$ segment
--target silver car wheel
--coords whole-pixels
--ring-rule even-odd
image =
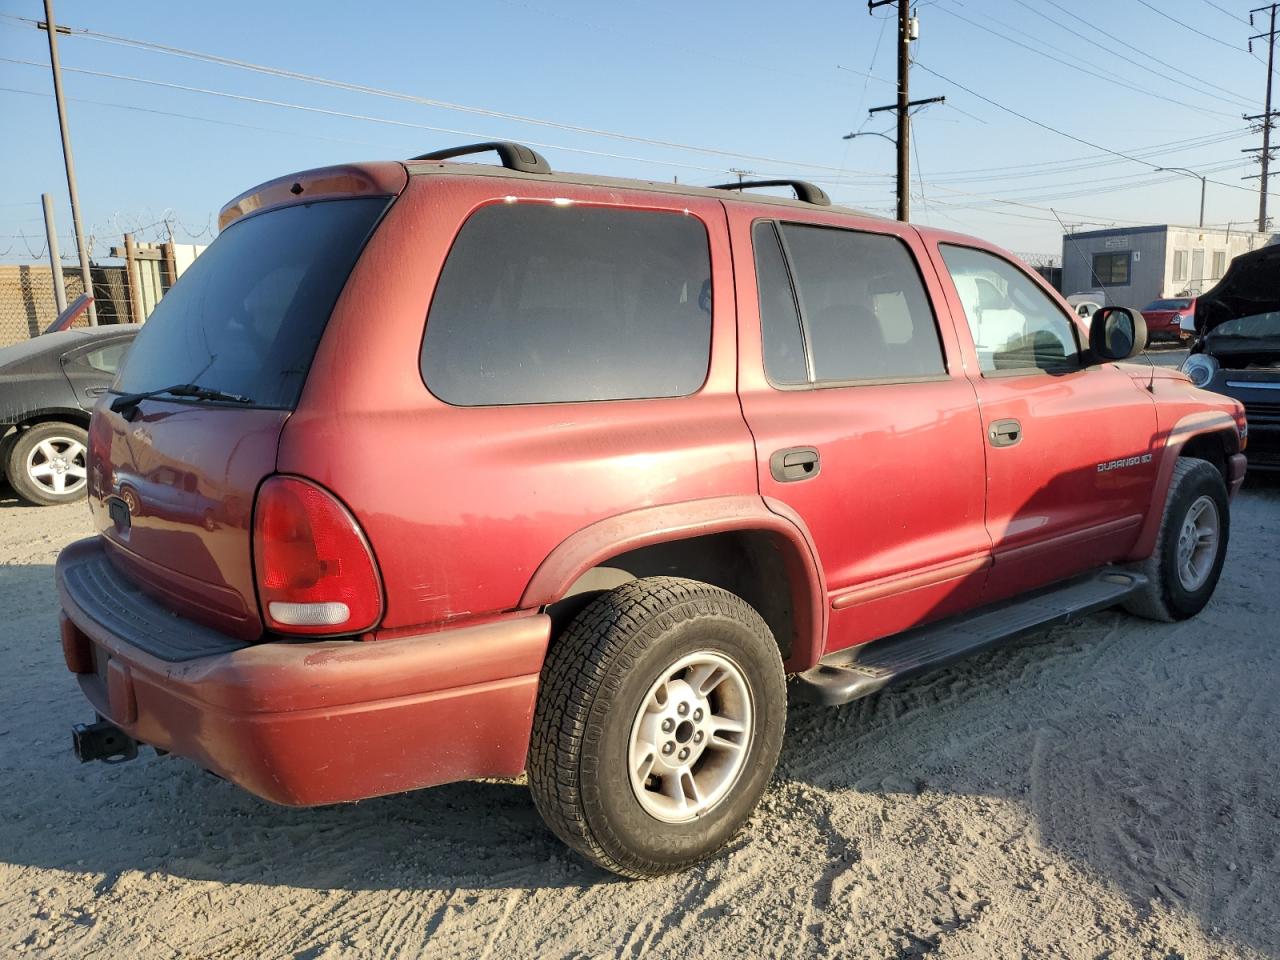
[[[45,439],[34,446],[26,457],[26,472],[32,482],[49,493],[60,496],[79,492],[87,484],[86,449],[84,444],[72,437],[52,436]]]
[[[1177,544],[1177,568],[1180,584],[1189,592],[1194,592],[1204,585],[1212,571],[1218,554],[1221,534],[1221,524],[1217,505],[1211,497],[1203,494],[1192,503],[1183,520]]]
[[[642,808],[657,820],[669,823],[686,822],[708,812],[728,794],[742,773],[750,750],[753,725],[753,708],[750,690],[741,669],[732,660],[718,653],[698,652],[679,659],[650,688],[632,725],[627,765],[633,790]]]

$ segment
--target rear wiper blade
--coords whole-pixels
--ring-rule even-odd
[[[248,397],[194,384],[187,383],[174,385],[149,391],[122,395],[110,401],[110,410],[119,413],[133,409],[143,400],[163,395],[244,404],[250,404],[254,401]]]

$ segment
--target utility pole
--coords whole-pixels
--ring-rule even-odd
[[[874,108],[869,111],[870,116],[885,111],[897,111],[897,134],[895,140],[897,155],[897,219],[907,223],[910,218],[910,140],[909,111],[911,107],[946,101],[944,97],[935,97],[914,101],[910,100],[909,89],[910,44],[918,35],[918,23],[912,15],[908,0],[868,0],[868,13],[879,7],[896,3],[898,8],[898,96],[895,104]]]
[[[60,258],[52,198],[47,192],[41,195],[47,239],[48,253],[50,259],[55,302],[59,316],[67,308],[67,302]]]
[[[1246,121],[1260,121],[1263,140],[1262,148],[1251,148],[1242,152],[1260,152],[1261,173],[1257,175],[1260,180],[1260,189],[1258,233],[1266,233],[1268,228],[1267,206],[1271,155],[1271,134],[1275,119],[1280,113],[1272,110],[1272,99],[1277,31],[1276,27],[1277,13],[1280,3],[1274,2],[1267,6],[1256,8],[1250,12],[1250,26],[1254,25],[1254,14],[1268,12],[1270,17],[1270,29],[1249,38],[1249,52],[1253,52],[1253,40],[1268,40],[1268,53],[1264,112],[1257,116],[1245,116]]]
[[[93,291],[89,260],[82,226],[72,149],[66,112],[57,42],[58,32],[69,33],[69,29],[57,26],[53,13],[52,0],[44,0],[45,21],[36,25],[47,32],[56,106],[58,115],[74,230],[80,265],[84,293],[92,297]],[[96,307],[90,302],[88,317],[90,325],[97,325]]]

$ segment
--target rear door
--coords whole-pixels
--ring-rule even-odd
[[[62,370],[75,394],[78,403],[86,410],[91,410],[98,398],[104,394],[115,378],[133,339],[133,329],[126,335],[102,337],[92,344],[80,347],[63,355],[61,359]]]
[[[986,522],[994,548],[994,561],[983,600],[992,602],[1122,557],[1133,544],[1151,499],[1155,475],[1156,408],[1150,394],[1117,364],[1082,366],[1081,331],[1058,300],[1023,268],[993,252],[958,243],[931,244],[948,285],[957,327],[967,344],[981,415],[980,436],[986,451],[987,497]]]
[[[828,651],[884,636],[974,604],[980,593],[991,548],[983,522],[983,453],[974,389],[963,373],[953,329],[931,306],[940,291],[914,230],[868,219],[865,229],[850,229],[849,217],[779,218],[775,208],[732,204],[730,210],[739,306],[740,392],[744,413],[755,439],[761,492],[800,516],[811,533],[827,578],[829,611]]]

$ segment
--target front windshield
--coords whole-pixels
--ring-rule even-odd
[[[1280,311],[1275,311],[1232,319],[1213,328],[1208,335],[1214,338],[1238,338],[1259,339],[1280,338]]]
[[[1142,309],[1146,311],[1159,311],[1184,310],[1190,306],[1190,301],[1186,299],[1166,299],[1162,300],[1155,300]]]

